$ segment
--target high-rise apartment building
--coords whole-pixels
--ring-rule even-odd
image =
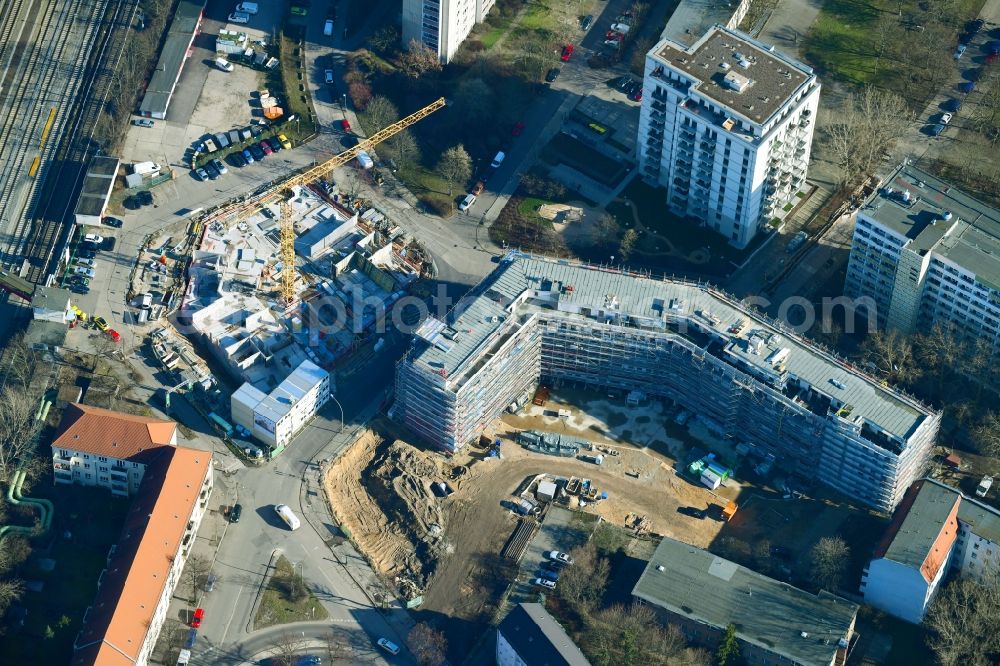
[[[667,188],[667,207],[677,215],[695,217],[737,247],[745,247],[783,207],[798,200],[796,194],[804,188],[821,85],[811,68],[734,29],[716,25],[690,47],[669,39],[661,40],[646,56],[643,99],[639,126],[638,151],[640,174],[646,183]]]
[[[404,48],[407,48],[411,41],[415,40],[437,53],[443,64],[450,60],[476,24],[484,21],[486,16],[494,4],[495,0],[404,0],[402,11],[402,39]]]
[[[970,342],[976,339],[987,340],[995,351],[1000,350],[1000,212],[915,167],[903,165],[887,179],[883,188],[875,192],[858,212],[845,284],[846,296],[871,298],[875,305],[878,325],[908,333],[929,328],[935,323],[947,322],[953,325],[957,334]]]
[[[788,475],[823,483],[882,510],[891,510],[926,467],[941,415],[885,385],[707,285],[677,280],[659,280],[615,270],[510,252],[473,292],[465,308],[442,321],[430,317],[419,328],[410,351],[397,366],[396,401],[391,414],[433,445],[452,452],[476,438],[511,404],[525,398],[539,381],[638,391],[672,401],[697,415],[708,428],[745,445],[755,456],[779,458]]]

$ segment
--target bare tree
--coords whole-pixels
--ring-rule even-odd
[[[435,629],[428,624],[423,622],[415,625],[410,631],[407,638],[407,644],[411,653],[416,657],[417,661],[424,666],[437,666],[444,660],[447,647],[447,641],[443,632]]]
[[[839,588],[850,557],[850,550],[846,542],[841,537],[822,537],[813,547],[810,552],[811,573],[813,578],[820,586],[831,591]]]
[[[679,629],[673,625],[663,627],[650,607],[637,604],[627,606],[616,604],[599,612],[588,622],[582,638],[582,648],[595,666],[708,666],[711,662],[711,657],[706,651],[689,648]]]
[[[451,197],[455,186],[465,183],[471,176],[472,169],[471,158],[461,143],[443,151],[436,170],[447,182],[449,189],[448,193]]]
[[[564,568],[560,575],[556,590],[559,596],[571,604],[580,612],[588,612],[597,605],[604,593],[609,575],[609,564],[607,559],[599,556],[593,541],[574,549],[569,553],[575,562],[572,566]]]
[[[848,95],[836,116],[836,120],[825,127],[825,137],[841,168],[842,182],[850,182],[860,175],[870,173],[886,158],[890,156],[896,142],[908,129],[912,116],[903,99],[891,92],[868,86],[859,92]]]
[[[22,335],[17,335],[9,341],[3,349],[2,356],[0,356],[0,382],[4,386],[11,384],[24,387],[29,386],[34,373],[35,361],[35,354],[24,342]]]
[[[993,565],[978,576],[961,576],[944,587],[930,607],[924,621],[931,633],[927,642],[942,666],[988,666],[1000,662],[1000,613],[996,612],[1000,605],[1000,576]]]
[[[310,641],[300,633],[287,631],[276,636],[270,646],[276,651],[272,658],[276,665],[285,666],[291,666],[297,653],[307,648]]]
[[[6,578],[0,581],[0,617],[5,612],[11,603],[21,598],[24,591],[24,584],[22,580],[18,578]]]
[[[211,562],[204,557],[199,555],[192,555],[187,560],[184,566],[184,579],[191,588],[191,598],[196,600],[198,591],[203,588],[207,580],[208,575],[211,570]]]
[[[635,244],[638,238],[638,232],[634,229],[630,228],[625,231],[620,241],[618,249],[618,253],[622,261],[627,261],[630,257],[634,249]]]
[[[1000,141],[1000,79],[993,78],[983,84],[978,102],[974,107],[969,119],[972,128],[981,134],[994,146]]]
[[[412,165],[419,161],[420,157],[420,149],[416,139],[409,130],[402,130],[384,142],[385,148],[380,149],[380,151],[395,162],[401,168],[407,166]]]
[[[363,113],[363,116],[369,128],[369,132],[373,133],[384,128],[389,125],[396,122],[400,117],[398,109],[394,103],[385,96],[375,95],[368,103]]]
[[[169,618],[164,622],[157,640],[157,644],[162,656],[162,662],[168,664],[175,663],[178,657],[183,636],[186,628],[184,624],[173,618]]]
[[[909,338],[894,329],[887,330],[877,329],[871,331],[861,346],[862,357],[877,368],[879,372],[894,382],[908,381],[917,375],[917,369],[914,357],[913,346]]]
[[[972,430],[972,439],[978,451],[984,455],[995,457],[1000,456],[1000,412],[993,411],[989,411]]]
[[[602,213],[593,227],[591,232],[592,244],[596,246],[609,246],[613,247],[620,234],[620,227],[616,219],[613,215],[606,213]]]
[[[400,55],[399,64],[402,71],[411,78],[419,78],[424,75],[441,71],[442,67],[438,54],[415,39],[411,39],[405,52]]]
[[[332,660],[352,659],[356,657],[354,649],[351,644],[351,637],[350,632],[336,628],[325,636],[326,647],[328,656]]]
[[[0,481],[9,481],[16,469],[27,464],[35,455],[35,438],[42,423],[35,418],[38,406],[34,392],[12,385],[0,390]]]
[[[367,44],[373,49],[383,53],[387,53],[393,50],[398,44],[400,40],[400,32],[396,27],[391,25],[380,28],[371,34],[367,40]]]
[[[942,391],[945,378],[961,365],[961,361],[966,354],[967,350],[965,345],[961,340],[953,323],[934,323],[929,333],[916,335],[916,357],[925,368],[933,370],[936,376],[938,393]]]

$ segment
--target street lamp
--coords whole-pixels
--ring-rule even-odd
[[[342,112],[346,112],[347,94],[342,92],[341,99]]]
[[[330,397],[338,407],[340,411],[341,417],[341,425],[338,431],[338,435],[342,433],[345,426],[345,418],[344,411],[342,406],[336,398],[331,394]]]

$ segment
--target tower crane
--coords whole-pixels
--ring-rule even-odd
[[[445,98],[439,98],[430,104],[402,119],[385,127],[369,137],[361,139],[358,144],[336,155],[330,159],[276,183],[265,191],[241,201],[234,202],[214,211],[205,218],[204,223],[217,221],[229,226],[251,216],[266,206],[287,198],[285,193],[295,187],[308,184],[317,180],[334,169],[345,164],[362,152],[370,149],[445,106]],[[294,299],[295,264],[294,259],[294,225],[291,218],[291,207],[287,202],[280,207],[280,258],[282,262],[281,295],[285,305],[291,305]]]

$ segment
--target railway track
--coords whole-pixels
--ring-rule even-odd
[[[86,145],[107,94],[107,83],[96,83],[109,77],[103,61],[113,53],[118,35],[118,55],[123,41],[122,21],[136,5],[136,0],[13,0],[19,6],[3,14],[0,35],[13,35],[20,20],[27,22],[17,46],[8,36],[0,64],[9,73],[1,93],[5,121],[0,127],[0,140],[5,168],[0,177],[0,264],[32,281],[43,281],[76,190],[53,192],[52,183],[68,175],[65,170],[85,167]],[[95,92],[104,96],[98,105],[93,103]],[[74,184],[78,186],[81,175],[71,173]]]

